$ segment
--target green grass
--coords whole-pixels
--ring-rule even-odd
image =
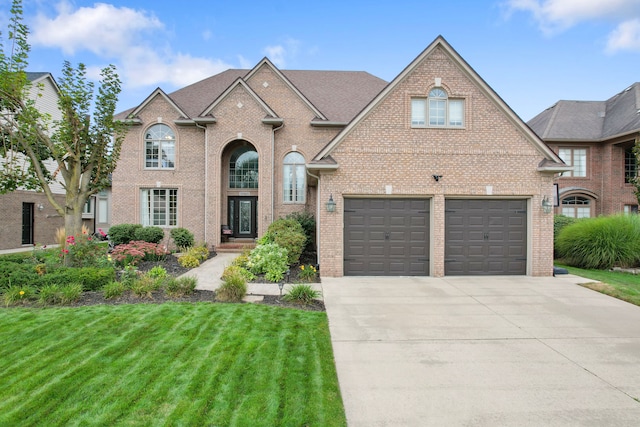
[[[624,272],[620,272],[604,270],[583,269],[559,264],[555,264],[567,269],[569,273],[596,281],[601,283],[591,283],[582,285],[614,297],[631,303],[640,306],[640,275],[636,275]]]
[[[326,313],[243,304],[189,304],[167,303],[42,309],[12,308],[0,310],[0,379],[0,425],[47,426],[66,425],[101,425],[316,426],[345,426],[346,422],[334,364]]]

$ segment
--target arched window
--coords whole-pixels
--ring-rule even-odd
[[[303,156],[297,152],[290,152],[285,156],[283,164],[283,186],[284,202],[303,203],[305,202],[305,161]]]
[[[229,167],[229,188],[241,188],[258,189],[258,152],[253,148],[248,146],[244,146],[236,149],[231,156]]]
[[[145,168],[166,168],[173,169],[175,166],[175,135],[172,129],[168,126],[164,124],[157,124],[150,127],[145,134]]]
[[[581,196],[569,196],[561,200],[562,210],[562,214],[569,217],[580,218],[586,218],[591,216],[590,206],[591,202],[591,199]]]
[[[460,127],[464,126],[464,99],[453,99],[449,98],[447,92],[439,87],[435,87],[429,93],[428,98],[413,98],[411,101],[411,121],[412,127],[424,127],[428,124],[429,127]]]

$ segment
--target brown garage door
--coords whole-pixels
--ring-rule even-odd
[[[344,228],[344,275],[383,275],[387,276],[402,275],[428,275],[429,255],[429,201],[425,199],[345,199]]]
[[[526,275],[527,200],[445,200],[445,275]]]

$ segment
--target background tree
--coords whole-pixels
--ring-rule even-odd
[[[110,185],[110,175],[115,169],[124,135],[123,123],[113,121],[118,96],[121,90],[120,81],[113,65],[102,69],[100,82],[94,104],[94,83],[87,79],[85,65],[79,64],[75,69],[66,60],[63,65],[62,76],[58,81],[60,93],[58,105],[62,114],[62,120],[55,120],[38,110],[30,93],[33,87],[26,74],[30,46],[28,42],[28,28],[22,21],[22,1],[14,0],[11,9],[11,18],[7,30],[9,46],[5,47],[0,32],[0,154],[3,158],[3,166],[0,170],[0,194],[23,188],[44,191],[50,203],[65,220],[65,231],[68,236],[81,234],[83,208],[90,197]],[[66,192],[64,204],[60,204],[53,196],[50,184],[59,177]],[[46,160],[52,160],[57,168],[53,172],[44,165]]]

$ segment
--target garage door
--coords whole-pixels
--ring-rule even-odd
[[[445,275],[526,275],[527,200],[445,200]]]
[[[344,275],[428,275],[429,255],[429,201],[425,199],[397,199],[345,199],[344,222]]]

